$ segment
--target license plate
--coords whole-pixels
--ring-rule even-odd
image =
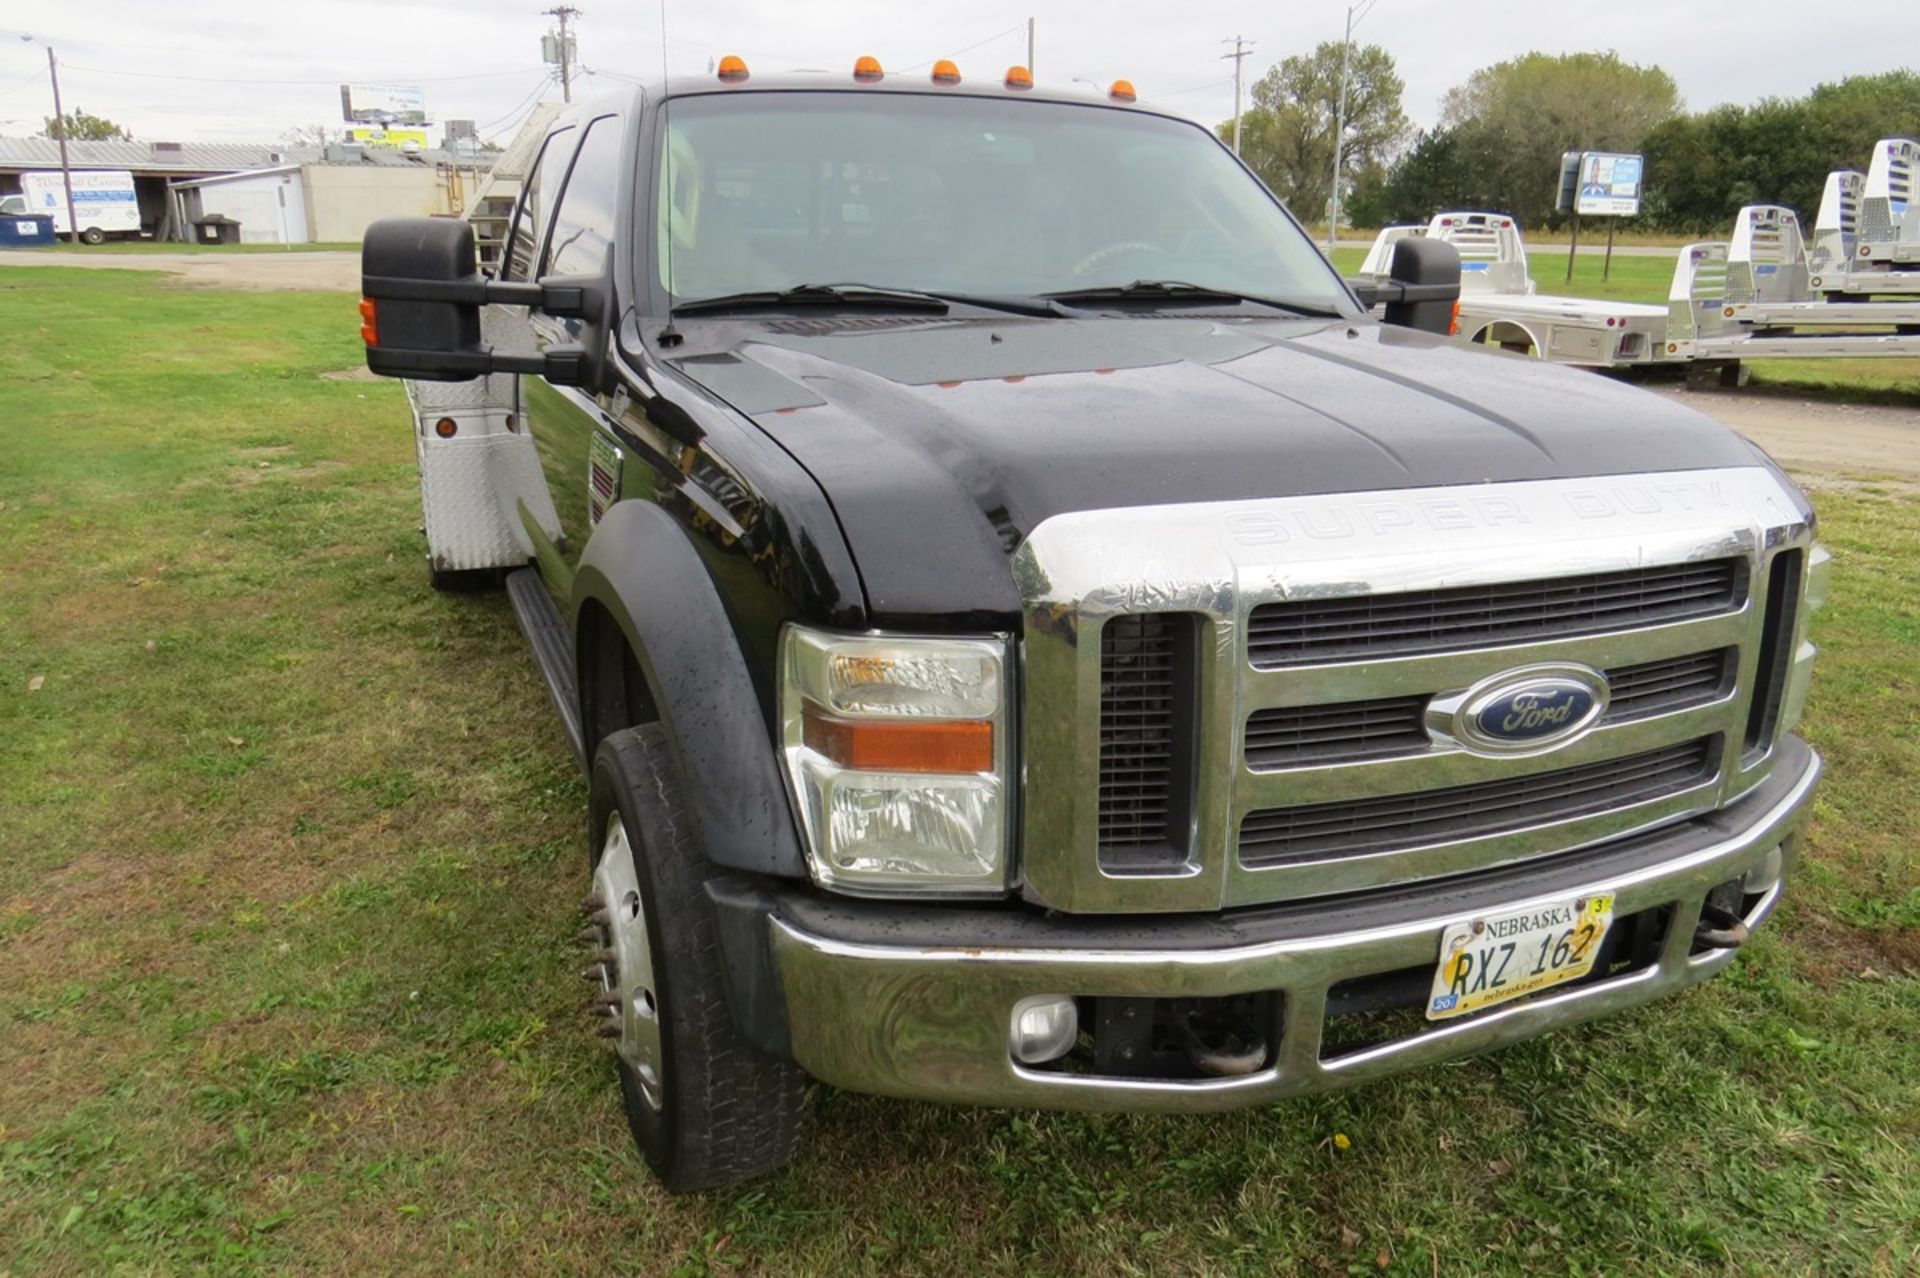
[[[1426,1015],[1429,1020],[1443,1020],[1475,1012],[1585,976],[1590,972],[1612,921],[1613,895],[1599,894],[1526,910],[1468,920],[1451,925],[1444,932]]]

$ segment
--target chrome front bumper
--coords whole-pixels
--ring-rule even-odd
[[[1690,952],[1704,899],[1712,889],[1760,867],[1779,848],[1781,873],[1752,900],[1744,919],[1753,928],[1771,913],[1794,861],[1821,763],[1814,751],[1788,738],[1769,782],[1727,809],[1612,848],[1594,848],[1524,874],[1426,885],[1344,901],[1308,903],[1177,921],[1166,916],[1092,920],[1024,915],[1009,924],[979,913],[972,922],[931,912],[878,917],[859,905],[781,906],[768,918],[772,955],[784,994],[793,1058],[816,1078],[849,1091],[1017,1108],[1190,1112],[1229,1109],[1349,1085],[1498,1046],[1631,1007],[1700,982],[1727,965],[1734,951]],[[1616,894],[1616,918],[1669,905],[1673,912],[1658,959],[1648,966],[1419,1030],[1395,1041],[1330,1058],[1322,1052],[1329,993],[1341,981],[1435,963],[1442,929],[1456,920],[1603,892]],[[1184,1080],[1094,1076],[1028,1068],[1009,1053],[1009,1024],[1015,1003],[1032,995],[1213,997],[1267,991],[1285,995],[1278,1047],[1270,1067],[1243,1077]]]

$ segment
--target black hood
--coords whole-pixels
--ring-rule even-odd
[[[1074,510],[1757,464],[1752,448],[1701,414],[1601,376],[1455,346],[1423,334],[1364,321],[1210,319],[1161,315],[1140,318],[1052,319],[853,316],[689,323],[677,367],[755,421],[816,476],[842,522],[877,624],[915,617],[1012,614],[1019,606],[1005,558],[1042,520]]]

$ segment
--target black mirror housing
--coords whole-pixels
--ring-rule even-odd
[[[366,330],[368,368],[377,374],[429,380],[465,381],[492,370],[492,359],[480,336],[480,305],[485,299],[484,282],[478,274],[473,231],[467,222],[445,218],[395,218],[376,221],[365,232],[362,251],[362,293],[372,305]]]
[[[381,375],[433,381],[462,381],[493,372],[532,373],[562,384],[582,385],[590,372],[583,348],[572,344],[550,346],[542,355],[499,355],[481,341],[480,311],[488,303],[529,306],[558,317],[596,315],[602,281],[557,280],[542,284],[489,281],[478,272],[472,227],[464,221],[444,218],[398,218],[378,220],[366,230],[362,253],[363,329],[369,370]]]
[[[1383,316],[1384,323],[1404,326],[1448,337],[1451,332],[1460,295],[1461,265],[1458,251],[1451,243],[1424,237],[1407,237],[1396,242],[1388,275],[1389,287],[1380,291],[1386,303]]]

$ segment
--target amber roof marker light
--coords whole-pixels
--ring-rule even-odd
[[[1033,78],[1029,69],[1023,66],[1015,65],[1007,70],[1004,81],[1005,87],[1012,90],[1029,90],[1033,88]]]
[[[884,75],[881,65],[877,59],[871,56],[861,56],[856,61],[853,72],[854,79],[861,83],[872,83],[880,81]]]
[[[936,62],[932,68],[931,79],[934,84],[945,86],[958,85],[961,81],[961,75],[956,63],[950,60],[943,59]]]
[[[1124,103],[1134,103],[1137,99],[1137,94],[1131,81],[1124,79],[1117,79],[1111,85],[1108,96],[1114,101]]]
[[[717,69],[717,76],[723,83],[738,83],[746,81],[749,77],[749,70],[744,60],[736,55],[726,55],[720,59]]]

